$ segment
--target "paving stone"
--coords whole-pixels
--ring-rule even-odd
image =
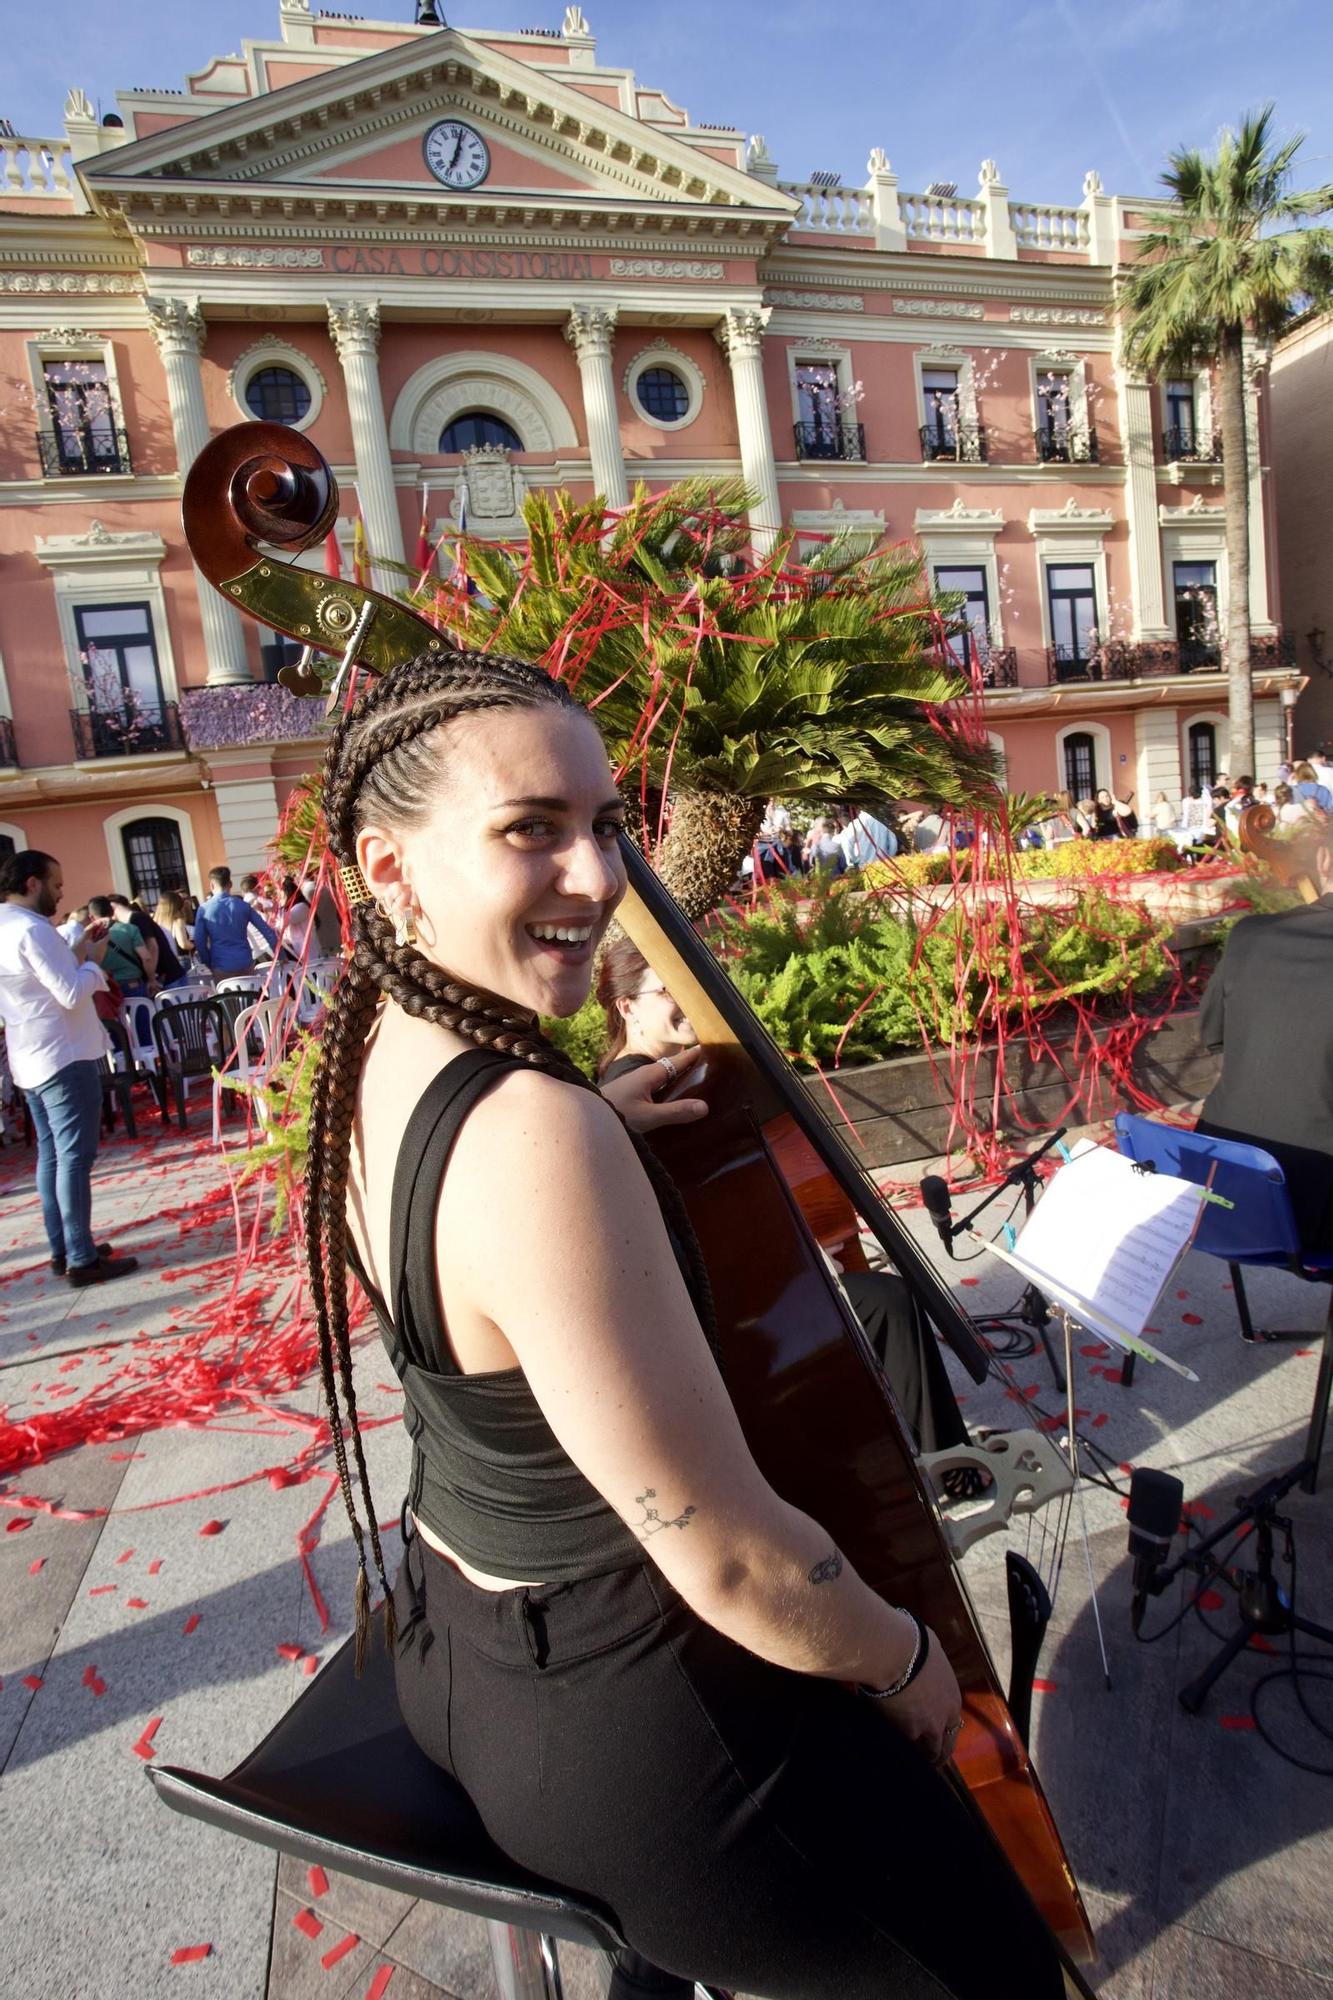
[[[479,1917],[422,1900],[412,1906],[387,1941],[385,1954],[458,2000],[489,2000],[495,1989],[491,1954],[486,1923]]]
[[[350,1934],[345,1925],[327,1920],[326,1912],[279,1889],[275,1898],[273,1914],[273,1943],[267,1987],[268,2000],[331,2000],[329,1996],[363,1992],[379,1956],[374,1946],[362,1940],[327,1969],[323,1963],[324,1956],[338,1949]],[[298,1919],[309,1919],[320,1927],[312,1938],[298,1926]]]
[[[1228,1945],[1184,1926],[1172,1926],[1163,1932],[1156,1945],[1153,2000],[1329,2000],[1333,1994],[1333,1979],[1320,1976],[1316,1971]]]
[[[355,1932],[374,1948],[382,1947],[413,1907],[414,1899],[393,1890],[339,1873],[326,1870],[327,1892],[315,1897],[309,1883],[309,1865],[294,1856],[282,1855],[278,1864],[278,1889],[307,1905],[325,1922]]]

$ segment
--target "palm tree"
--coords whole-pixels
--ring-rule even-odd
[[[949,706],[968,684],[930,656],[939,623],[915,550],[898,546],[869,554],[849,541],[827,545],[812,563],[799,561],[790,533],[758,567],[750,561],[743,517],[751,498],[737,482],[720,489],[688,481],[654,497],[641,487],[627,511],[612,522],[599,499],[586,503],[538,491],[525,502],[528,550],[473,542],[464,545],[465,570],[479,597],[456,582],[437,599],[436,614],[462,641],[542,662],[566,679],[596,716],[628,799],[652,839],[668,791],[674,807],[654,865],[691,918],[715,908],[754,842],[768,797],[873,808],[902,795],[948,806],[998,807],[991,754],[982,733]]]
[[[1176,206],[1154,215],[1134,266],[1119,286],[1125,359],[1153,375],[1208,364],[1217,370],[1225,483],[1225,533],[1229,585],[1224,632],[1229,686],[1230,769],[1248,774],[1254,770],[1251,667],[1248,451],[1245,418],[1246,341],[1265,347],[1308,305],[1324,305],[1333,295],[1333,231],[1310,222],[1333,208],[1333,184],[1297,193],[1288,187],[1302,136],[1277,145],[1271,140],[1272,105],[1222,132],[1212,159],[1194,148],[1174,152],[1162,179]]]

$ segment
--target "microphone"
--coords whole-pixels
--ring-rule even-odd
[[[1144,1467],[1132,1473],[1128,1513],[1128,1551],[1134,1559],[1131,1616],[1133,1631],[1139,1631],[1148,1597],[1153,1590],[1157,1571],[1166,1562],[1181,1516],[1184,1486],[1175,1475]]]
[[[954,1256],[953,1244],[954,1232],[950,1210],[950,1197],[946,1179],[937,1175],[928,1175],[921,1180],[920,1187],[923,1203],[950,1258]]]

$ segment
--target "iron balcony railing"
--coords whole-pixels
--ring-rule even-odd
[[[1018,685],[1017,649],[1010,647],[990,647],[983,653],[977,652],[976,664],[980,685],[983,689],[1012,688]]]
[[[1167,426],[1163,433],[1164,458],[1167,462],[1220,463],[1222,459],[1222,446],[1220,434],[1208,435],[1188,426]]]
[[[16,766],[18,762],[13,724],[8,716],[0,716],[0,766]]]
[[[1111,641],[1090,645],[1083,654],[1062,645],[1045,649],[1048,683],[1124,681],[1222,671],[1222,657],[1219,643],[1199,640],[1131,642]],[[1288,629],[1277,634],[1258,637],[1251,642],[1250,657],[1252,667],[1270,668],[1295,664],[1295,634]]]
[[[928,425],[921,427],[919,433],[924,461],[946,460],[967,463],[984,463],[988,459],[984,426],[976,423],[959,425],[949,429]]]
[[[132,473],[132,466],[127,436],[124,430],[102,424],[63,425],[53,431],[38,430],[37,441],[43,476]]]
[[[82,761],[99,758],[183,750],[185,746],[177,705],[170,701],[153,706],[128,703],[118,708],[75,709],[70,711],[76,759]]]
[[[800,421],[793,426],[797,459],[835,460],[860,462],[865,460],[865,433],[863,424],[823,421]]]
[[[1042,426],[1034,431],[1038,460],[1043,463],[1099,463],[1099,446],[1095,427],[1091,425],[1070,425],[1062,427]]]

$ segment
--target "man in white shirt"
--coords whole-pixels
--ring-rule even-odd
[[[37,1187],[50,1249],[52,1270],[77,1289],[136,1270],[137,1258],[113,1256],[110,1245],[95,1243],[91,1223],[91,1173],[99,1142],[102,1106],[101,1061],[107,1045],[92,997],[107,985],[98,961],[105,950],[105,924],[92,923],[72,948],[53,923],[64,887],[60,863],[42,851],[26,850],[9,857],[0,873],[0,1005],[13,1081],[25,1093],[37,1138]]]
[[[863,809],[855,815],[840,837],[839,842],[847,869],[860,868],[874,861],[891,859],[897,855],[898,845],[896,835],[885,824]]]

